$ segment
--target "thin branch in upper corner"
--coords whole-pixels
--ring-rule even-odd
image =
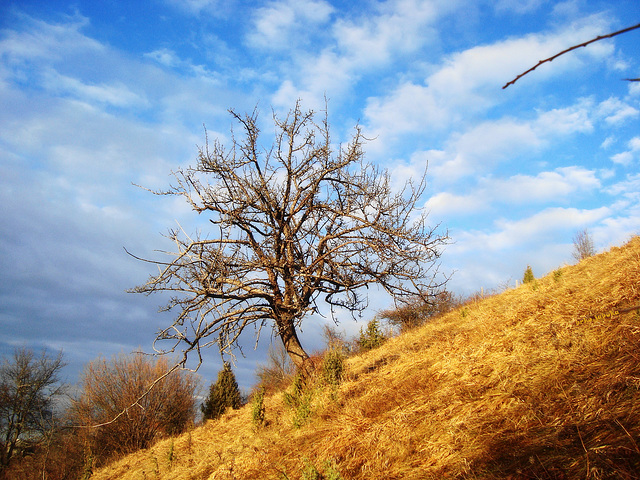
[[[501,89],[506,89],[509,85],[513,85],[518,80],[529,73],[533,71],[546,62],[550,62],[565,54],[581,47],[585,47],[592,43],[609,38],[640,28],[640,24],[630,27],[605,35],[599,36],[580,44],[575,45],[560,52],[550,57],[540,61],[534,66],[517,76],[512,80],[505,84]],[[630,81],[639,81],[640,79],[624,79]]]

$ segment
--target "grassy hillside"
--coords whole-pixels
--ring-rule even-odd
[[[322,478],[311,473],[315,469],[327,478],[360,479],[401,479],[454,478],[489,479],[640,478],[640,314],[635,310],[615,315],[616,311],[640,305],[640,237],[633,238],[627,245],[560,269],[536,281],[465,306],[421,328],[388,341],[384,346],[347,361],[347,378],[333,394],[328,386],[311,388],[310,415],[302,427],[293,427],[293,413],[280,394],[265,399],[267,426],[255,429],[250,405],[174,439],[165,440],[150,449],[136,453],[93,475],[92,479],[217,479]]]

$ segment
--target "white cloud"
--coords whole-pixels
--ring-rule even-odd
[[[83,83],[81,80],[63,75],[53,70],[49,70],[44,75],[44,79],[43,83],[45,87],[56,94],[67,95],[71,95],[83,101],[91,103],[109,104],[118,107],[139,108],[148,105],[147,99],[133,92],[125,85],[121,82],[116,82],[112,85],[106,84],[91,85]]]
[[[610,97],[610,98],[600,103],[598,110],[598,114],[604,117],[605,122],[609,124],[616,125],[620,124],[628,119],[637,117],[640,113],[637,109],[615,97]]]
[[[78,64],[79,58],[92,58],[93,62],[83,61],[79,66],[84,69],[88,65],[95,66],[101,65],[95,59],[101,57],[106,49],[101,43],[82,34],[81,30],[90,23],[87,18],[77,14],[66,18],[64,23],[50,23],[23,16],[16,29],[2,31],[2,37],[0,41],[0,79],[22,83],[31,81],[38,76],[52,64],[59,63],[68,67]]]
[[[372,15],[359,17],[357,21],[351,20],[337,20],[333,33],[341,52],[358,68],[369,68],[388,63],[394,55],[402,55],[414,52],[426,44],[433,42],[437,35],[436,25],[440,18],[458,8],[460,1],[445,1],[391,0],[378,4],[378,11]]]
[[[303,43],[305,38],[310,34],[309,30],[328,21],[334,9],[329,3],[323,0],[281,0],[272,2],[256,11],[253,23],[253,29],[247,36],[248,43],[253,47],[266,50],[292,49],[292,45]]]
[[[635,200],[640,200],[640,174],[633,175],[628,175],[626,179],[613,185],[607,189],[607,193],[612,195],[626,197],[624,198]]]
[[[494,7],[498,12],[513,12],[518,14],[522,14],[529,13],[538,9],[542,4],[546,3],[546,0],[496,0]]]
[[[315,49],[315,43],[308,44],[308,38],[314,31],[315,24],[307,25],[297,17],[295,5],[292,0],[274,4],[262,10],[256,25],[265,24],[250,35],[251,45],[264,45],[270,48],[285,49],[294,62],[285,66],[281,74],[284,78],[274,98],[277,103],[290,105],[291,98],[310,98],[314,105],[326,94],[334,100],[343,99],[360,78],[373,71],[377,72],[395,61],[414,55],[427,45],[436,41],[438,20],[458,8],[460,1],[426,0],[393,0],[373,4],[373,9],[359,8],[353,18],[340,18],[323,29],[323,48]],[[280,15],[278,20],[268,21],[271,15]],[[317,21],[329,20],[330,15],[322,16]],[[299,25],[305,25],[305,31],[298,32]],[[423,115],[427,111],[423,109],[415,115]],[[406,92],[409,97],[413,94]]]
[[[489,177],[481,179],[471,193],[464,195],[458,195],[447,192],[440,192],[429,199],[426,204],[426,208],[439,218],[463,215],[469,215],[488,210],[494,204],[506,204],[512,206],[529,205],[562,201],[577,192],[591,191],[602,186],[594,171],[574,166],[572,167],[561,167],[554,170],[542,172],[535,176],[519,174],[506,178],[495,178]]]
[[[218,0],[165,0],[167,4],[184,12],[193,15],[197,15],[206,12],[214,15],[220,12],[221,8],[225,3]]]
[[[463,133],[452,133],[446,140],[443,148],[416,152],[411,155],[410,164],[417,170],[421,170],[428,161],[430,175],[438,182],[451,182],[467,177],[476,176],[490,171],[499,163],[516,159],[523,156],[530,156],[549,148],[559,139],[581,133],[591,133],[594,129],[594,108],[593,101],[589,99],[578,99],[576,103],[568,107],[539,112],[536,118],[523,120],[509,117],[477,123]],[[407,105],[411,105],[409,97],[407,97]],[[401,118],[397,123],[402,127]]]
[[[628,141],[627,145],[629,150],[616,154],[610,157],[613,162],[625,166],[629,166],[637,158],[640,153],[640,137],[634,137]]]
[[[580,24],[564,25],[554,32],[546,34],[532,34],[524,37],[502,40],[489,45],[477,46],[450,56],[444,60],[439,69],[426,78],[424,84],[407,81],[382,98],[370,98],[365,113],[371,135],[381,135],[391,140],[399,135],[429,129],[441,130],[463,120],[470,121],[476,115],[510,98],[500,88],[506,81],[535,64],[537,60],[554,54],[571,44],[599,33],[607,22],[598,17],[591,17]],[[552,68],[541,68],[521,79],[518,84],[538,83],[548,78],[579,71],[586,58],[590,61],[606,59],[613,51],[613,47],[607,43],[593,49],[562,57],[553,62]]]
[[[616,141],[615,137],[611,136],[609,136],[602,142],[600,147],[603,149],[607,149]]]
[[[304,99],[304,108],[311,108],[315,110],[324,109],[324,99],[325,93],[330,99],[341,98],[351,86],[353,81],[351,70],[345,59],[327,51],[310,61],[305,61],[299,66],[300,70],[299,80],[295,83],[290,79],[283,81],[278,89],[271,98],[272,105],[285,109],[289,109],[295,99]]]
[[[518,204],[544,202],[562,199],[579,190],[592,190],[600,187],[600,182],[593,171],[578,167],[562,167],[552,171],[542,172],[536,176],[516,175],[506,179],[492,180],[486,185],[481,184],[483,189],[487,194],[492,193],[495,199],[505,202]]]
[[[593,131],[593,100],[582,98],[575,104],[569,107],[553,109],[545,112],[540,113],[535,123],[535,128],[541,135],[548,136],[569,135],[575,133],[587,133]]]
[[[144,54],[144,56],[153,60],[165,66],[170,67],[174,67],[180,65],[181,61],[174,51],[166,48],[163,48]]]
[[[464,195],[459,195],[447,192],[441,192],[431,197],[424,206],[431,216],[439,219],[462,214],[468,215],[476,213],[485,209],[489,203],[486,198],[478,198],[476,194]]]
[[[624,152],[622,152],[611,156],[611,160],[615,163],[620,165],[627,166],[631,164],[634,158],[633,153],[628,151]]]
[[[383,98],[372,98],[368,99],[365,113],[371,136],[380,135],[393,138],[397,134],[409,132],[413,133],[430,130],[442,131],[449,128],[456,113],[440,103],[427,89],[410,81],[401,85],[389,95]]]
[[[493,228],[482,231],[475,231],[460,232],[458,236],[459,240],[452,248],[457,254],[467,251],[480,251],[489,250],[495,252],[506,252],[515,248],[524,248],[538,242],[545,243],[549,241],[549,237],[561,231],[571,231],[585,225],[589,225],[602,220],[610,214],[611,210],[607,206],[591,210],[585,209],[551,207],[529,217],[516,220],[497,219],[493,224]]]

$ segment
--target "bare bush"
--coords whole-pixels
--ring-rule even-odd
[[[397,308],[384,310],[379,313],[381,319],[385,319],[391,326],[399,328],[402,333],[422,325],[429,320],[445,313],[457,307],[460,303],[451,292],[444,290],[437,293],[421,296],[416,296]]]
[[[591,256],[595,255],[595,250],[593,241],[587,229],[586,228],[576,233],[573,239],[574,243],[574,249],[573,256],[576,261],[579,262]]]
[[[268,395],[278,391],[284,390],[292,380],[295,372],[295,368],[283,346],[279,343],[275,345],[273,344],[269,345],[267,363],[258,365],[256,372],[258,379],[258,389],[263,388]]]
[[[91,454],[99,464],[111,458],[123,455],[150,446],[159,436],[179,434],[194,422],[196,409],[195,395],[198,384],[190,373],[183,370],[172,370],[166,358],[157,358],[136,354],[116,356],[109,361],[100,359],[90,363],[84,370],[81,383],[82,391],[80,397],[72,406],[71,414],[76,423],[87,427],[78,431],[84,434],[91,449]]]

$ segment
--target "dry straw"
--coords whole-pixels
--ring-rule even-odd
[[[640,237],[635,237],[626,245],[553,272],[546,277],[465,306],[388,342],[383,346],[346,361],[346,378],[336,393],[318,384],[314,388],[310,417],[302,428],[293,428],[290,409],[284,404],[281,393],[265,399],[267,425],[257,432],[252,423],[250,405],[174,439],[160,441],[152,448],[125,458],[95,474],[92,479],[236,479],[303,478],[304,465],[333,465],[343,479],[432,479],[451,478],[488,479],[636,478],[640,469],[640,318],[637,310],[622,311],[640,305]],[[599,315],[617,310],[619,315]]]

